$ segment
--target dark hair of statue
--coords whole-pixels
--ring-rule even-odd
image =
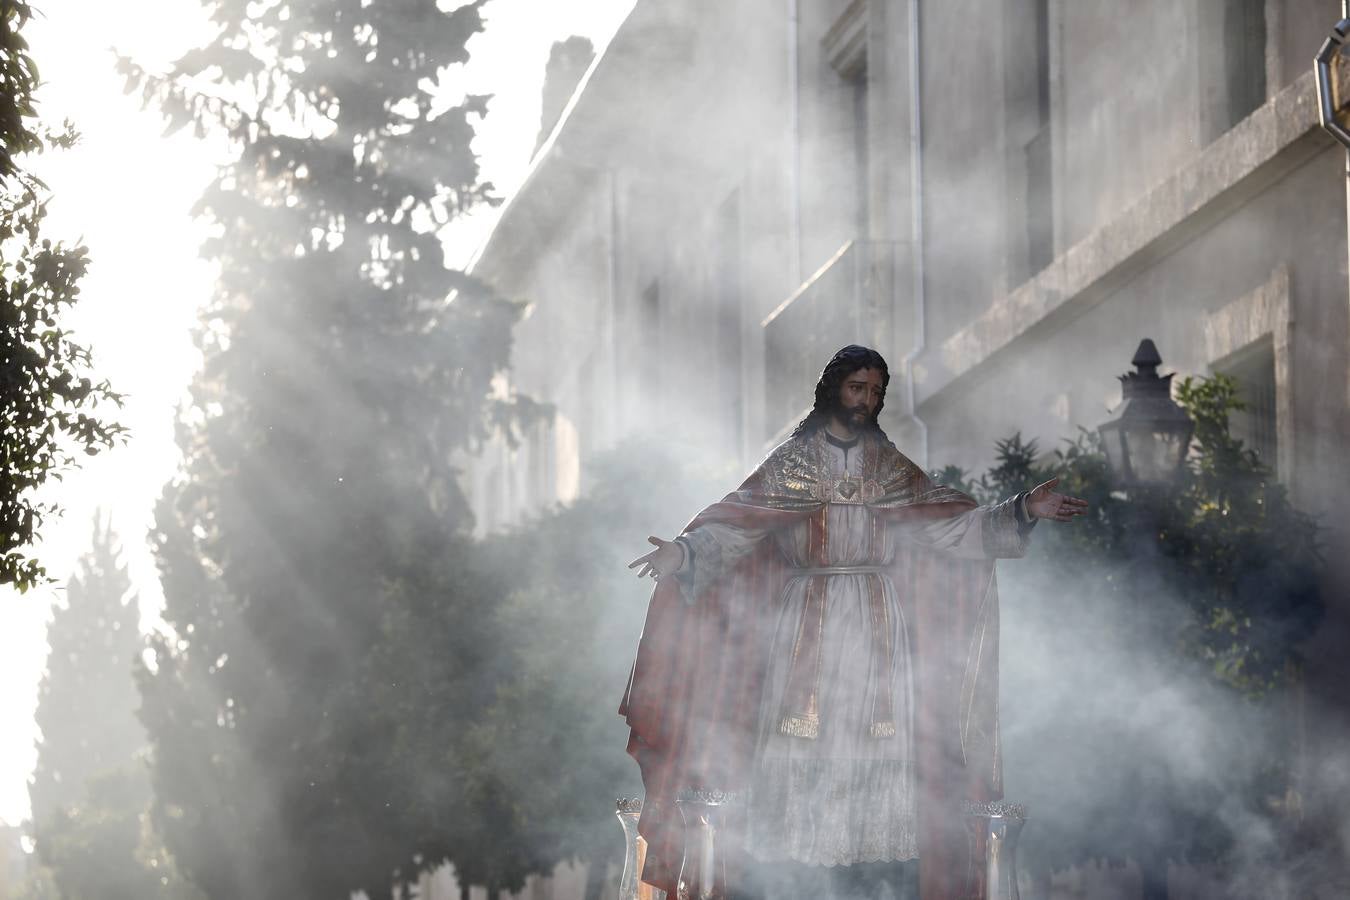
[[[814,406],[795,428],[792,434],[794,438],[814,433],[828,422],[831,415],[838,408],[841,387],[848,376],[862,369],[874,369],[881,372],[883,392],[890,380],[888,367],[884,359],[877,351],[857,345],[849,345],[837,351],[824,368],[815,389]],[[884,405],[884,394],[868,427],[884,440],[889,441],[876,420]]]

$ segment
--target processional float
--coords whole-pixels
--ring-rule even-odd
[[[678,885],[678,900],[727,900],[726,862],[722,834],[728,814],[737,797],[728,792],[689,790],[677,796],[677,804],[684,821],[684,853]],[[974,845],[984,842],[986,857],[982,896],[990,900],[1020,900],[1017,878],[1016,848],[1027,817],[1025,805],[1003,801],[981,803],[968,802],[962,807],[969,835]],[[637,829],[642,807],[641,799],[617,800],[616,815],[626,836],[625,860],[617,900],[667,900],[666,893],[642,882],[641,876],[646,846]]]

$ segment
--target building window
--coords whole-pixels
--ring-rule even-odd
[[[1019,285],[1045,268],[1054,258],[1053,183],[1051,127],[1050,24],[1048,0],[1008,0],[1012,5],[1004,25],[1006,113],[1007,259],[1009,288]]]
[[[870,204],[870,184],[868,94],[866,73],[853,82],[853,108],[854,167],[856,179],[855,194],[857,201],[857,234],[866,235],[869,230]]]
[[[1203,0],[1200,7],[1202,17],[1199,26],[1201,129],[1206,142],[1216,139],[1264,103],[1266,98],[1266,42],[1265,0]]]
[[[1034,0],[1035,54],[1035,106],[1036,134],[1026,146],[1028,249],[1029,274],[1036,274],[1051,262],[1054,256],[1052,191],[1050,97],[1050,37],[1048,0]]]
[[[1265,102],[1266,92],[1265,54],[1266,48],[1265,0],[1228,0],[1224,4],[1225,78],[1229,86],[1227,110],[1228,127],[1232,127]]]
[[[637,364],[642,374],[640,380],[644,396],[638,399],[640,407],[656,401],[661,387],[660,368],[662,364],[660,353],[661,303],[660,283],[654,278],[642,292],[638,312],[638,340],[641,352]]]
[[[526,507],[530,509],[537,509],[550,506],[556,499],[556,488],[553,424],[545,418],[530,425],[527,438],[522,449],[529,467],[530,477],[529,492]]]
[[[605,438],[599,432],[601,425],[601,406],[597,401],[596,356],[599,351],[593,349],[578,369],[576,377],[577,391],[576,416],[576,425],[582,441],[582,449],[585,454],[590,454],[603,444]]]
[[[821,41],[825,58],[851,89],[853,157],[855,179],[854,194],[856,202],[856,230],[859,235],[867,234],[870,211],[869,159],[868,72],[867,50],[869,10],[865,0],[852,0],[829,28]]]
[[[507,484],[500,464],[493,466],[486,479],[486,502],[483,509],[483,528],[485,533],[491,533],[505,526],[508,516],[506,512],[508,497]]]
[[[1239,397],[1246,409],[1234,412],[1230,419],[1230,433],[1241,440],[1247,448],[1254,450],[1266,466],[1273,470],[1277,468],[1277,437],[1275,356],[1273,340],[1269,336],[1243,349],[1215,368],[1218,372],[1232,376],[1238,383]]]
[[[556,413],[553,420],[553,444],[552,455],[554,462],[554,497],[558,502],[569,503],[576,499],[580,492],[580,443],[578,431],[570,419],[561,413]]]
[[[713,278],[714,282],[712,295],[716,303],[716,320],[717,326],[715,366],[720,394],[726,400],[729,417],[727,436],[728,445],[738,454],[742,452],[744,415],[742,371],[743,311],[741,256],[742,252],[740,194],[736,189],[720,205],[717,216],[717,239],[714,248]]]

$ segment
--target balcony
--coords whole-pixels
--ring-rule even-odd
[[[812,407],[814,387],[825,364],[838,349],[852,343],[876,346],[885,341],[892,308],[897,254],[894,243],[852,240],[843,245],[825,264],[762,321],[765,352],[765,437],[771,445],[782,439]]]

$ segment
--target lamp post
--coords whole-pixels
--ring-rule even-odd
[[[1161,610],[1145,603],[1147,597],[1156,596],[1163,588],[1158,536],[1167,493],[1177,485],[1188,452],[1194,424],[1185,411],[1171,399],[1172,374],[1159,376],[1157,370],[1162,361],[1153,340],[1143,339],[1131,360],[1137,371],[1120,376],[1123,398],[1114,418],[1098,427],[1113,483],[1128,496],[1125,539],[1132,562],[1131,584],[1135,601],[1134,618],[1140,640],[1147,640],[1146,626],[1158,627]]]
[[[1314,59],[1314,71],[1318,97],[1319,120],[1322,128],[1339,143],[1346,147],[1346,176],[1347,220],[1350,224],[1350,132],[1339,114],[1345,98],[1340,95],[1337,75],[1341,68],[1340,58],[1350,37],[1350,0],[1341,0],[1341,18],[1333,27]],[[1350,241],[1350,228],[1346,238]]]
[[[1185,459],[1193,430],[1193,424],[1186,412],[1171,399],[1171,381],[1174,375],[1158,376],[1157,369],[1162,361],[1154,342],[1146,338],[1140,343],[1132,361],[1137,371],[1121,375],[1123,401],[1116,411],[1116,417],[1099,427],[1109,468],[1116,482],[1128,492],[1151,492],[1166,488],[1174,484]]]
[[[1158,641],[1167,614],[1165,605],[1148,602],[1165,592],[1159,537],[1164,495],[1178,483],[1195,425],[1185,411],[1171,399],[1172,374],[1159,376],[1157,370],[1162,360],[1152,339],[1142,340],[1132,361],[1136,371],[1120,376],[1123,398],[1114,418],[1098,427],[1114,484],[1124,489],[1129,498],[1125,538],[1131,563],[1127,577],[1131,595],[1128,620],[1133,624],[1132,637],[1142,648]],[[1164,847],[1141,848],[1140,868],[1143,900],[1167,900],[1168,853]],[[1144,688],[1149,675],[1141,670],[1139,688]]]

